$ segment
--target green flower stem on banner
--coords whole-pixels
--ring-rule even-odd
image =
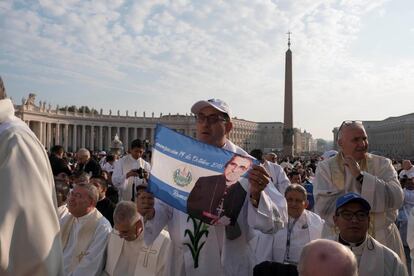
[[[189,235],[190,243],[183,243],[190,249],[194,262],[194,268],[198,268],[199,255],[201,250],[205,243],[205,241],[200,244],[199,243],[203,235],[207,236],[208,238],[209,230],[208,232],[209,225],[204,223],[201,221],[194,218],[188,215],[187,222],[191,219],[193,223],[193,227],[194,231],[190,231],[192,230],[186,229],[184,235],[185,236]]]

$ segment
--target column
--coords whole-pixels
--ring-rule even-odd
[[[94,126],[89,127],[91,128],[90,143],[90,147],[93,152],[94,150],[94,143],[95,137]]]
[[[69,128],[68,124],[65,124],[64,127],[64,133],[63,137],[64,141],[63,140],[64,145],[63,145],[66,152],[68,150],[68,146],[69,132]]]
[[[137,139],[138,137],[138,128],[134,128],[134,139]]]
[[[44,145],[43,138],[44,134],[43,133],[43,122],[40,122],[39,120],[39,138],[40,142]]]
[[[112,136],[111,131],[112,127],[110,126],[108,126],[107,139],[108,149],[110,149],[112,140]]]
[[[77,126],[75,123],[73,126],[73,138],[72,147],[72,151],[75,152],[77,151]]]
[[[125,151],[128,151],[129,147],[129,127],[126,127],[125,130],[125,142],[124,147]]]
[[[119,138],[120,136],[120,127],[116,127],[116,136],[117,134]]]
[[[82,132],[81,136],[82,134],[81,147],[84,148],[85,148],[86,135],[85,131],[86,133],[86,127],[83,123],[82,128]]]
[[[97,150],[101,150],[99,151],[103,150],[103,126],[99,126],[99,132],[98,145],[99,149]]]
[[[56,145],[62,145],[61,139],[60,128],[60,124],[58,123],[56,123],[56,134],[55,141]]]
[[[50,151],[51,146],[52,142],[52,125],[51,123],[47,123],[47,149]]]
[[[144,141],[146,138],[146,129],[145,126],[142,130],[141,136],[141,140]]]

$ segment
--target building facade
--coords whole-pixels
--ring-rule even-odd
[[[114,115],[111,111],[105,115],[102,110],[98,111],[93,109],[85,111],[66,107],[61,108],[48,105],[44,102],[35,103],[35,95],[31,94],[27,100],[23,99],[21,105],[15,105],[16,115],[26,122],[46,148],[50,149],[53,145],[61,145],[68,151],[75,151],[82,147],[97,151],[110,149],[112,141],[117,134],[127,152],[131,140],[138,138],[150,146],[154,143],[155,131],[157,124],[162,124],[181,133],[192,137],[196,137],[195,120],[194,115],[162,115],[156,116],[153,112],[150,117],[144,113],[139,117],[136,111],[132,115],[125,112],[122,116],[119,110]],[[264,151],[278,151],[283,149],[283,122],[254,122],[242,119],[232,118],[233,129],[228,138],[247,151],[258,148]]]

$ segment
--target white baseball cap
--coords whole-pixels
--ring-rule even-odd
[[[195,114],[199,113],[200,110],[206,107],[210,106],[219,111],[223,113],[226,113],[231,119],[231,114],[229,106],[223,101],[219,99],[210,99],[206,101],[204,100],[203,100],[196,102],[191,108],[191,112]]]

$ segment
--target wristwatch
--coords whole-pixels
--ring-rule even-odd
[[[364,175],[363,171],[360,172],[360,173],[356,178],[356,179],[361,185],[363,183]]]

